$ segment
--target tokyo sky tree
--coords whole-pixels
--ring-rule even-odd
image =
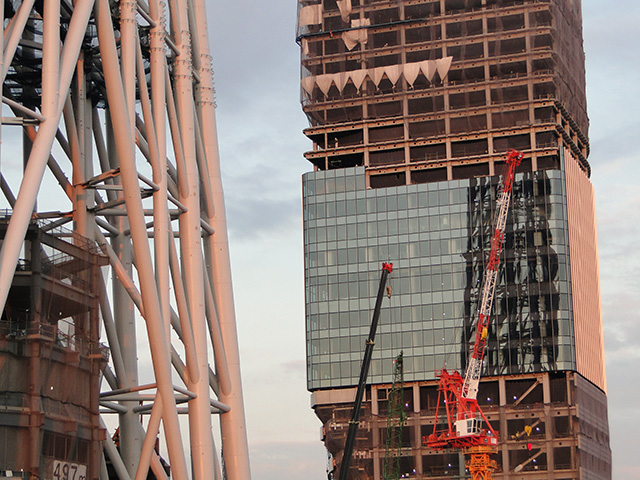
[[[157,478],[175,478],[246,480],[250,474],[224,203],[217,141],[213,79],[204,0],[9,0],[0,3],[4,20],[0,65],[3,84],[2,101],[0,227],[0,410],[7,416],[0,418],[0,475],[28,478],[146,479],[150,469]]]

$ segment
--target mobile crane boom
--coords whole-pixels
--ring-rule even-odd
[[[388,275],[393,272],[393,263],[383,263],[381,277],[368,338],[367,339],[360,374],[351,420],[350,421],[344,448],[342,461],[340,465],[339,480],[346,480],[351,461],[352,454],[359,421],[359,417],[365,388],[375,342],[375,338],[382,300],[385,290]]]

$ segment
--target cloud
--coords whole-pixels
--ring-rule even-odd
[[[253,198],[249,195],[242,201],[236,201],[228,203],[228,224],[230,236],[233,240],[244,241],[255,241],[267,235],[279,235],[284,230],[288,231],[298,225],[300,216],[299,211],[301,209],[299,200],[295,198],[275,199]]]
[[[250,446],[250,450],[253,472],[260,472],[256,477],[262,480],[269,480],[327,478],[323,474],[326,469],[327,460],[324,449],[318,449],[318,442],[278,442],[274,443],[263,443]]]
[[[282,370],[290,373],[299,374],[301,373],[304,374],[306,370],[306,361],[302,359],[292,360],[293,361],[284,362],[282,365]]]

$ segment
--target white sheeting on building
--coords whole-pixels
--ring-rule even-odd
[[[452,57],[446,57],[436,60],[436,67],[440,78],[445,78],[450,68],[452,61]]]
[[[310,95],[312,94],[316,81],[315,77],[311,76],[309,76],[301,79],[301,85],[304,90]]]
[[[337,0],[337,4],[339,9],[341,13],[342,20],[345,22],[349,22],[350,15],[352,12],[352,4],[351,0]]]
[[[367,70],[365,69],[360,69],[362,70],[358,70],[347,72],[346,72],[351,79],[355,87],[359,90],[360,90],[362,84],[367,75]]]
[[[332,83],[334,82],[334,78],[339,74],[325,74],[323,75],[316,76],[316,84],[325,95],[327,95]]]
[[[402,72],[401,65],[391,65],[383,67],[384,71],[388,78],[394,86],[395,86],[399,79]]]
[[[412,87],[417,77],[420,72],[420,63],[408,63],[404,65],[403,73],[405,79],[410,86]]]
[[[420,69],[428,81],[432,83],[436,70],[437,60],[435,61],[425,61],[419,62]]]
[[[335,75],[333,80],[336,86],[341,93],[349,79],[349,76],[347,72],[340,72],[336,76]]]
[[[369,75],[376,87],[378,87],[380,82],[382,79],[384,75],[384,67],[375,67],[377,68],[369,69]]]
[[[322,3],[317,5],[313,5],[302,7],[299,12],[299,20],[298,27],[310,25],[317,25],[322,23]]]
[[[346,31],[342,33],[342,38],[348,50],[351,50],[359,44],[365,45],[368,41],[368,30],[366,27],[370,26],[371,22],[367,17],[366,19],[355,19],[351,21],[352,30]]]
[[[333,83],[341,94],[346,84],[350,79],[358,91],[367,77],[378,87],[385,74],[394,86],[402,75],[411,87],[421,72],[429,82],[433,82],[436,72],[442,81],[448,75],[452,62],[452,57],[446,57],[441,59],[423,61],[419,62],[364,69],[314,76],[308,76],[301,79],[301,85],[304,91],[311,95],[316,85],[326,96]]]

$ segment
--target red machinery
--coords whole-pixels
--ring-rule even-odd
[[[490,470],[494,468],[495,462],[488,459],[488,453],[498,444],[498,434],[491,426],[478,406],[477,395],[485,347],[488,334],[488,327],[498,274],[500,256],[503,242],[504,232],[511,195],[515,170],[522,160],[522,153],[511,150],[507,155],[505,170],[502,178],[501,189],[497,201],[499,209],[491,244],[491,250],[481,292],[481,300],[477,323],[474,346],[464,378],[457,372],[451,373],[444,369],[438,373],[439,381],[439,397],[433,434],[423,438],[423,444],[432,448],[469,448],[473,458],[467,465],[474,476],[471,478],[486,479],[491,478]],[[447,417],[447,429],[437,430],[437,420],[441,403],[444,404]],[[478,475],[474,474],[474,469],[478,469]],[[483,421],[488,427],[483,429]],[[487,457],[482,460],[479,456]]]

